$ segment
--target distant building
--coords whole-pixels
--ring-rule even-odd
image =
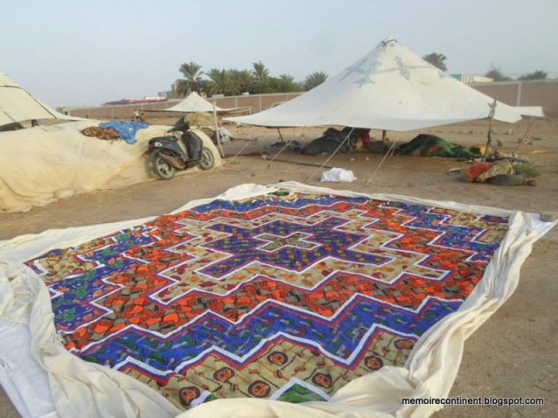
[[[132,104],[140,104],[155,103],[166,102],[168,98],[157,96],[148,96],[138,99],[122,99],[120,100],[107,102],[102,105],[104,106],[112,106]]]
[[[455,74],[450,75],[465,84],[482,83],[490,83],[494,82],[494,79],[488,77],[475,75]]]

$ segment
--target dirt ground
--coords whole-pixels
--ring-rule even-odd
[[[63,228],[138,218],[169,212],[193,199],[212,197],[232,187],[245,183],[269,184],[282,180],[293,180],[313,185],[366,192],[399,194],[443,201],[452,201],[539,213],[543,212],[558,213],[558,120],[524,121],[515,125],[495,124],[495,141],[500,140],[504,150],[515,150],[536,165],[542,173],[535,186],[500,186],[464,183],[447,173],[450,168],[465,167],[466,163],[448,159],[417,157],[388,157],[378,169],[383,155],[363,152],[335,156],[328,164],[352,170],[358,179],[352,183],[319,183],[319,167],[280,162],[269,162],[256,155],[241,155],[227,158],[224,167],[210,172],[197,172],[176,177],[171,181],[153,181],[119,189],[80,195],[23,213],[0,214],[0,240],[54,228]],[[556,274],[558,247],[558,227],[554,229],[537,243],[522,269],[519,287],[503,307],[494,315],[467,341],[459,374],[450,394],[454,397],[543,397],[545,406],[482,407],[478,406],[453,406],[444,408],[436,417],[558,417],[558,302],[558,282]],[[228,126],[236,139],[224,147],[227,155],[258,153],[268,145],[280,140],[277,131],[258,128],[240,128]],[[488,121],[480,121],[422,131],[435,134],[462,145],[481,145],[485,143]],[[295,139],[303,144],[320,135],[321,129],[286,129],[281,132],[286,140]],[[312,163],[323,163],[327,156],[306,156],[285,151],[279,158]],[[0,391],[0,417],[14,417],[18,415]],[[388,139],[402,143],[412,139],[418,132],[388,133]],[[532,145],[518,142],[523,136],[532,140]],[[372,131],[377,139],[381,132]]]

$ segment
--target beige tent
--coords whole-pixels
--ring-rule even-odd
[[[213,112],[214,108],[214,104],[210,102],[201,97],[197,92],[192,92],[183,100],[176,105],[164,110],[166,112],[180,112],[184,113],[207,112]],[[215,110],[218,112],[223,111],[223,109],[215,105]]]
[[[35,206],[43,206],[60,199],[97,190],[114,189],[151,180],[151,175],[145,166],[145,153],[149,139],[166,134],[168,126],[152,125],[136,132],[137,143],[130,144],[123,140],[109,141],[85,136],[80,132],[85,128],[98,125],[98,121],[85,120],[80,122],[63,123],[52,126],[42,126],[9,132],[0,132],[0,213],[26,211]],[[203,132],[195,130],[196,134],[201,137],[205,145],[214,153],[216,168],[221,164],[218,151],[208,137]]]
[[[19,86],[5,74],[0,73],[0,127],[11,124],[24,122],[34,120],[52,119],[69,120],[77,120],[81,119],[62,114],[41,102]]]
[[[222,108],[217,106],[203,98],[196,92],[192,92],[187,97],[177,104],[167,109],[161,110],[149,110],[152,111],[186,113],[213,112],[215,107],[215,112],[234,112],[250,108],[250,106],[227,108]]]

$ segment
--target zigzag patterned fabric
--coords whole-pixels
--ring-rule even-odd
[[[238,397],[270,398],[291,402],[325,400],[353,379],[375,371],[385,365],[403,366],[418,338],[447,315],[456,311],[481,279],[485,269],[508,229],[508,219],[424,206],[353,197],[280,191],[250,199],[235,201],[218,200],[102,237],[77,247],[52,251],[28,263],[49,286],[57,330],[69,351],[87,361],[106,365],[144,382],[183,409],[214,399]]]

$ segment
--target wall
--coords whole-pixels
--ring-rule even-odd
[[[542,106],[546,116],[553,117],[558,117],[558,80],[535,80],[531,81],[518,81],[471,84],[472,87],[485,94],[507,104],[515,106]],[[161,110],[173,106],[181,100],[170,100],[164,103],[139,104],[72,109],[70,115],[95,119],[118,119],[127,120],[131,119],[135,110],[143,111],[156,109]],[[233,96],[206,100],[213,102],[219,107],[224,108],[245,107],[251,107],[250,113],[255,113],[268,108],[276,104],[290,100],[303,93],[276,93],[270,94],[239,96]],[[158,113],[157,117],[172,117],[176,115],[171,113]],[[155,117],[153,113],[148,116]]]
[[[81,108],[69,109],[69,113],[73,116],[95,119],[112,119],[131,120],[135,111],[158,110],[162,110],[175,105],[182,100],[170,100],[163,103],[135,104]],[[255,113],[268,108],[277,103],[285,102],[294,98],[302,93],[275,93],[272,94],[232,96],[214,99],[212,98],[205,99],[211,102],[215,102],[216,106],[223,108],[249,107],[245,113]],[[146,112],[149,117],[175,117],[176,113],[161,112],[154,113]]]
[[[558,117],[558,80],[528,80],[523,81],[517,81],[471,84],[471,86],[479,91],[504,103],[515,106],[542,106],[546,116],[553,117]]]

